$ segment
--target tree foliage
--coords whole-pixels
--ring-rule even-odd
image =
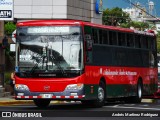
[[[122,23],[126,23],[130,21],[130,19],[129,14],[128,14],[124,12],[123,11],[121,8],[115,7],[116,8],[108,9],[107,7],[107,9],[103,11],[103,24],[108,25],[116,26],[122,24]]]
[[[131,21],[128,23],[122,23],[120,26],[124,28],[128,28],[132,27],[138,30],[140,30],[144,31],[144,30],[149,28],[149,23],[145,22],[144,22]]]
[[[12,35],[13,31],[16,29],[16,25],[12,22],[5,22],[4,29],[5,34],[8,35]]]
[[[122,12],[124,11],[120,8],[116,7],[115,8],[109,9],[104,10],[103,13],[103,24],[107,25],[118,26],[125,28],[135,27],[133,28],[140,30],[144,30],[149,27],[149,24],[146,22],[142,22],[132,21],[130,18],[129,14],[125,12]]]
[[[158,32],[157,39],[157,52],[160,53],[160,32]]]
[[[14,69],[15,63],[15,53],[14,52],[10,52],[9,45],[5,48],[5,56],[6,60],[5,58],[6,62],[6,71],[9,71]],[[7,34],[8,40],[10,38],[13,32],[16,28],[16,24],[15,26],[14,22],[8,21],[7,20],[4,24],[4,32],[6,36]]]

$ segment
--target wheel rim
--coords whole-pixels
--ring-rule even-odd
[[[141,98],[142,96],[142,92],[141,85],[138,85],[138,98]]]
[[[104,99],[104,89],[101,87],[99,87],[98,90],[98,98],[101,103]]]

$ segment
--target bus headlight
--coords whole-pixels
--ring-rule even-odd
[[[15,89],[17,90],[21,90],[26,91],[24,90],[29,91],[29,89],[27,85],[21,84],[15,84]]]
[[[73,84],[67,85],[66,90],[79,90],[83,89],[84,85],[85,84],[78,83],[80,84]]]

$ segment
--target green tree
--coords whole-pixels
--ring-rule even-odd
[[[158,32],[157,39],[157,52],[160,53],[160,32]]]
[[[6,35],[12,35],[13,31],[16,29],[16,25],[12,22],[5,22],[4,27],[4,31]]]
[[[129,14],[128,14],[124,12],[123,11],[121,8],[115,7],[116,8],[108,9],[104,10],[103,13],[103,24],[108,25],[116,26],[122,24],[122,23],[126,23],[130,21],[130,19]]]
[[[9,75],[11,70],[14,70],[15,62],[15,53],[14,52],[10,52],[9,46],[10,48],[9,44],[5,49],[5,55],[6,65],[6,69],[5,74],[6,72],[5,76],[6,78],[5,83],[8,84],[9,79],[7,78],[11,77]],[[13,32],[16,28],[16,24],[15,26],[14,22],[8,21],[7,20],[4,24],[4,31],[5,35],[7,35],[8,40],[11,39],[12,39],[11,36]]]
[[[144,31],[145,29],[149,28],[149,23],[145,22],[143,22],[131,21],[128,26],[130,27],[134,27],[136,29]]]

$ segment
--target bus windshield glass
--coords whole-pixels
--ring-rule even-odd
[[[77,26],[34,26],[30,27],[19,27],[18,26],[16,35],[17,41],[17,48],[16,48],[18,52],[17,57],[17,62],[19,70],[19,72],[23,72],[38,73],[43,72],[47,73],[55,71],[59,71],[63,73],[63,72],[73,70],[81,70],[83,66],[82,61],[83,60],[82,55],[82,49],[83,51],[82,45],[83,47],[82,42],[81,27]]]

